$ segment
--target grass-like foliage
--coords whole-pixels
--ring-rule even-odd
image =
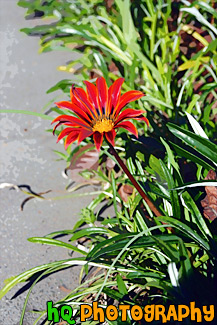
[[[40,52],[46,52],[55,50],[76,51],[79,55],[78,59],[58,68],[69,73],[69,79],[62,80],[47,92],[61,90],[68,95],[72,82],[70,74],[77,75],[77,83],[83,88],[83,80],[95,81],[96,77],[103,76],[109,85],[118,78],[124,77],[123,90],[138,89],[147,95],[131,105],[134,109],[146,109],[150,127],[138,122],[139,138],[129,137],[124,131],[117,133],[116,148],[131,173],[140,185],[149,199],[160,212],[161,216],[156,217],[147,203],[135,189],[105,143],[101,148],[99,169],[80,172],[85,177],[95,179],[101,186],[100,194],[81,212],[81,217],[73,229],[52,233],[40,238],[30,238],[30,242],[58,246],[80,253],[81,257],[58,261],[35,267],[9,280],[0,292],[1,297],[20,282],[33,281],[21,317],[22,324],[27,301],[33,287],[43,276],[76,265],[81,265],[80,285],[63,299],[55,303],[56,308],[66,303],[77,310],[75,317],[79,322],[79,306],[82,302],[89,303],[97,299],[104,306],[115,302],[143,306],[150,304],[188,304],[192,301],[196,301],[197,306],[216,304],[217,298],[217,242],[216,238],[217,198],[217,143],[216,119],[217,113],[217,77],[216,73],[217,57],[217,22],[216,3],[212,1],[174,1],[152,0],[132,1],[126,0],[102,1],[64,0],[30,1],[20,0],[18,5],[27,8],[27,18],[50,18],[51,22],[23,30],[27,35],[40,35]],[[59,153],[69,164],[89,140],[73,150],[69,145],[67,154]],[[113,205],[114,215],[102,218],[102,210]],[[56,235],[72,235],[68,243],[56,239]],[[35,324],[39,323],[47,314],[42,310]],[[128,317],[126,324],[139,324]],[[61,109],[53,107],[51,111],[61,114]],[[100,270],[91,276],[92,267]],[[107,324],[122,324],[119,320]],[[84,324],[98,324],[91,321]],[[87,148],[94,149],[88,143]]]

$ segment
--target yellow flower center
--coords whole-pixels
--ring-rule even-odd
[[[101,118],[103,119],[94,121],[94,123],[92,127],[92,129],[94,132],[98,131],[99,133],[108,132],[112,130],[114,126],[114,122],[113,121],[106,118]]]

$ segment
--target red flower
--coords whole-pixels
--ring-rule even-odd
[[[93,135],[93,137],[97,150],[99,150],[102,144],[104,135],[109,142],[114,146],[114,141],[116,134],[115,128],[124,128],[138,137],[138,133],[136,127],[129,121],[125,121],[128,119],[137,119],[145,121],[148,125],[148,119],[142,115],[145,111],[141,110],[136,110],[129,108],[122,110],[127,104],[144,96],[142,92],[134,90],[129,91],[122,95],[121,94],[121,87],[124,81],[123,77],[118,79],[108,88],[104,78],[101,77],[96,80],[96,86],[86,80],[87,93],[81,88],[76,88],[72,85],[71,92],[71,102],[65,101],[56,103],[58,107],[68,109],[73,112],[76,116],[68,115],[61,115],[54,119],[52,123],[58,122],[52,131],[54,132],[58,126],[63,125],[67,126],[58,136],[57,142],[64,137],[67,136],[65,143],[65,148],[78,139],[78,144],[87,137]]]

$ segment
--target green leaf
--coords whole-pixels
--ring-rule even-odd
[[[169,243],[165,243],[164,240],[161,239],[156,236],[151,237],[155,240],[158,245],[158,246],[170,259],[172,261],[176,263],[179,261],[179,255],[176,249]]]
[[[151,154],[149,159],[149,163],[150,167],[154,170],[154,172],[158,174],[162,180],[165,180],[165,175],[162,169],[160,162],[160,160],[153,155]]]
[[[202,137],[180,127],[174,124],[170,123],[167,124],[167,125],[170,131],[177,137],[193,148],[201,154],[216,164],[217,164],[217,145],[216,145],[209,140],[205,139]]]
[[[46,120],[51,120],[51,122],[54,118],[48,115],[35,112],[31,111],[24,110],[10,109],[0,109],[0,113],[14,113],[21,114],[30,115],[34,116],[39,117]]]
[[[116,187],[116,183],[114,170],[112,170],[111,173],[112,188],[113,196],[113,203],[115,211],[116,216],[119,217],[119,215],[117,206],[117,202],[116,198],[117,194]]]
[[[115,0],[115,2],[116,2],[120,12],[120,16],[122,20],[122,27],[123,31],[124,39],[128,44],[131,44],[131,42],[136,42],[136,41],[138,37],[138,33],[135,28],[131,14],[130,8],[130,4],[131,4],[129,0]]]
[[[210,23],[209,22],[209,21],[205,19],[203,15],[199,12],[199,10],[194,7],[190,7],[186,8],[181,8],[180,11],[183,11],[191,14],[202,24],[206,26],[210,29],[217,35],[217,29]]]
[[[65,160],[69,159],[67,158],[69,157],[65,154],[56,150],[53,150],[54,154],[55,153],[61,158]]]
[[[210,251],[210,245],[203,239],[193,230],[188,226],[182,222],[173,218],[169,217],[161,217],[161,216],[156,219],[159,221],[165,223],[171,224],[176,228],[192,239],[196,242],[204,249],[208,251]]]
[[[215,9],[206,2],[204,1],[199,1],[198,4],[199,5],[201,9],[203,9],[208,12],[208,13],[212,15],[216,18],[217,18],[217,13]]]
[[[106,195],[105,193],[101,193],[96,199],[92,200],[92,201],[88,206],[88,207],[90,210],[94,210],[99,204],[100,203],[105,199]]]
[[[186,150],[182,148],[176,144],[172,142],[170,142],[174,148],[176,152],[180,157],[184,157],[190,160],[191,161],[196,163],[208,170],[213,169],[213,166],[212,166],[205,161],[193,154]]]
[[[160,197],[166,199],[168,202],[170,199],[170,194],[167,188],[157,182],[147,182],[148,185],[150,189],[150,192],[155,194]]]
[[[48,89],[46,93],[48,94],[51,93],[60,89],[64,92],[66,91],[68,92],[73,83],[73,81],[69,79],[64,79],[59,82],[55,84],[55,85]]]
[[[123,295],[117,291],[109,288],[108,287],[104,287],[102,291],[110,297],[115,300],[120,301],[123,297]]]
[[[190,124],[191,124],[192,128],[194,131],[194,133],[206,139],[210,139],[208,137],[200,125],[192,115],[190,115],[187,111],[186,114]]]
[[[87,258],[91,260],[96,259],[101,256],[112,253],[113,254],[118,251],[122,250],[132,238],[132,237],[136,235],[136,234],[131,233],[131,235],[127,234],[127,236],[121,235],[116,236],[111,239],[115,242],[112,244],[110,240],[105,240],[105,241],[101,243],[96,245],[92,251],[88,254]],[[143,236],[143,238],[137,239],[135,242],[131,244],[130,248],[131,250],[140,248],[156,246],[156,242],[155,238],[156,238],[165,242],[166,243],[173,243],[177,242],[178,239],[179,238],[173,235],[157,235],[155,236]],[[124,237],[128,237],[126,238],[124,240]],[[123,238],[121,239],[119,241],[119,238]],[[167,227],[169,227],[168,224]],[[102,247],[105,246],[107,247]]]
[[[134,196],[129,198],[130,205],[129,208],[129,213],[130,217],[133,217],[133,215],[135,211],[139,205],[140,201],[141,201],[141,197],[140,195],[136,195],[134,198]]]
[[[194,94],[190,103],[186,112],[187,113],[191,114],[191,112],[197,101],[199,100],[200,96],[201,95],[195,94]]]
[[[181,209],[179,200],[178,195],[176,191],[170,191],[170,195],[173,212],[173,216],[178,219],[180,219],[181,215]],[[173,177],[170,172],[168,168],[166,166],[163,161],[160,160],[160,164],[165,175],[169,190],[174,188],[175,187],[175,183],[174,182]]]
[[[201,87],[201,90],[209,90],[210,91],[216,89],[217,85],[217,83],[215,82],[211,83],[205,84]]]
[[[93,227],[89,228],[90,227],[86,228],[85,228],[76,232],[74,231],[76,230],[62,230],[54,232],[51,233],[45,236],[47,238],[51,238],[57,235],[62,235],[73,234],[73,236],[69,239],[72,241],[74,241],[80,238],[85,237],[91,237],[91,235],[95,235],[108,234],[112,234],[116,235],[116,233],[106,228],[97,227]]]
[[[93,235],[99,235],[110,234],[116,235],[116,233],[110,230],[105,228],[96,227],[92,227],[90,228],[86,228],[79,231],[73,234],[73,235],[70,239],[70,241],[74,241],[78,239],[83,237],[87,237],[89,238]]]
[[[197,225],[204,237],[205,237],[208,239],[207,235],[208,236],[212,239],[212,235],[204,220],[204,219],[199,210],[196,204],[188,192],[184,192],[183,194],[182,192],[182,196],[186,205],[191,213],[194,219],[194,223]],[[217,181],[216,184],[217,186]]]
[[[30,237],[32,238],[28,238],[28,241],[35,243],[38,243],[43,244],[56,246],[66,248],[71,250],[83,254],[81,255],[86,255],[87,253],[70,244],[66,243],[63,242],[58,240],[52,239],[41,237]]]
[[[158,99],[158,98],[153,97],[149,95],[148,95],[144,97],[144,101],[147,101],[151,103],[152,104],[156,104],[156,106],[159,105],[157,106],[163,105],[161,106],[166,107],[172,109],[173,109],[173,106],[167,103],[163,102],[163,101]]]
[[[164,139],[160,137],[161,142],[162,142],[166,149],[168,157],[169,162],[175,169],[180,176],[179,169],[179,165],[176,163],[173,152],[172,151],[169,146]]]
[[[141,231],[147,230],[147,234],[150,235],[151,235],[151,232],[149,232],[148,227],[143,217],[139,211],[137,210],[135,215],[134,218],[135,222],[137,225],[138,230]]]
[[[183,63],[178,67],[178,71],[182,71],[192,68],[196,65],[196,60],[189,60]]]
[[[24,282],[31,278],[34,274],[41,272],[47,269],[60,266],[68,260],[61,260],[63,261],[54,262],[46,264],[41,265],[30,269],[16,276],[10,278],[5,281],[5,285],[0,291],[0,299],[9,291],[16,285],[21,282]]]
[[[127,279],[134,279],[139,278],[148,280],[147,279],[153,280],[156,279],[160,280],[166,277],[166,275],[162,273],[162,274],[157,273],[153,272],[144,272],[140,270],[138,270],[134,272],[130,272],[127,276]]]
[[[201,187],[204,186],[216,186],[217,188],[217,181],[206,180],[204,181],[200,181],[190,182],[178,187],[176,187],[170,190],[181,190],[187,188]]]
[[[180,277],[184,277],[189,278],[190,274],[194,271],[193,270],[189,256],[186,248],[182,240],[180,238],[179,247],[179,252],[180,256],[179,260],[181,265],[180,272]]]
[[[123,296],[128,294],[128,291],[126,286],[121,276],[118,274],[117,277],[117,283],[119,291]]]

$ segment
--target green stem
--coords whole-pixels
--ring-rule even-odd
[[[108,142],[110,149],[111,154],[115,157],[118,163],[122,169],[126,174],[130,180],[133,185],[137,190],[141,196],[146,202],[150,208],[153,213],[154,213],[156,217],[162,216],[162,214],[155,206],[151,200],[150,200],[141,187],[130,172],[127,167],[119,156],[114,147]]]

